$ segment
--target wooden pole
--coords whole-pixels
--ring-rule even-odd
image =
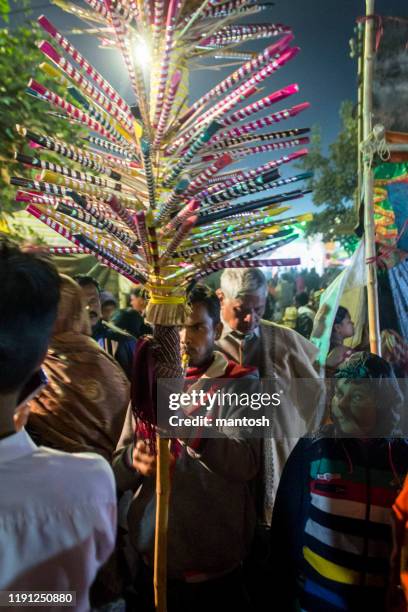
[[[356,202],[356,211],[358,211],[361,205],[363,177],[362,162],[362,156],[359,149],[360,143],[364,140],[363,135],[363,52],[364,30],[364,25],[359,23],[357,26],[356,50],[358,59],[358,74],[357,72],[358,90],[357,115],[358,131],[358,182]]]
[[[378,296],[377,289],[377,272],[375,258],[376,254],[375,243],[374,210],[373,194],[374,190],[374,181],[371,157],[363,152],[363,173],[365,242],[367,265],[367,280],[368,314],[370,345],[370,352],[381,355]],[[372,130],[372,94],[374,51],[375,28],[374,19],[370,17],[374,14],[374,0],[366,0],[366,14],[364,48],[364,74],[363,97],[363,142],[366,142]]]
[[[157,447],[156,493],[156,518],[155,541],[154,568],[154,586],[155,608],[157,612],[167,612],[167,537],[168,515],[170,492],[170,441],[157,435],[156,439]]]

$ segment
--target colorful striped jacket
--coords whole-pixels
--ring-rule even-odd
[[[277,598],[283,602],[278,611],[331,612],[339,611],[356,612],[384,612],[392,541],[391,530],[391,508],[402,484],[408,465],[408,446],[404,440],[371,440],[364,442],[357,439],[340,439],[321,437],[315,440],[301,439],[292,453],[284,470],[279,488],[272,521],[271,542],[273,576]]]

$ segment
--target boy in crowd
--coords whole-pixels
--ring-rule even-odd
[[[98,570],[113,550],[116,528],[116,498],[113,475],[108,463],[98,456],[89,454],[71,454],[36,446],[24,429],[28,416],[25,386],[39,369],[45,355],[56,317],[59,298],[59,277],[55,268],[39,256],[21,251],[16,247],[0,242],[0,535],[0,590],[49,591],[76,591],[75,609],[79,611],[89,610],[88,592]],[[61,609],[59,603],[51,609]]]
[[[400,415],[402,396],[397,382],[388,363],[376,355],[362,352],[356,353],[338,368],[336,375],[336,390],[332,403],[333,424],[326,427],[312,439],[304,438],[298,442],[285,467],[278,490],[273,516],[271,533],[272,569],[270,577],[274,585],[274,595],[285,612],[301,609],[305,612],[335,612],[342,610],[349,612],[385,612],[389,582],[389,562],[392,545],[391,510],[403,481],[408,463],[408,447],[405,440],[399,437]]]

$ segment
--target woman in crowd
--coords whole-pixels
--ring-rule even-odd
[[[339,306],[334,321],[331,335],[329,352],[326,362],[326,376],[331,377],[337,368],[353,354],[353,350],[345,345],[343,341],[354,336],[354,326],[349,311],[342,306]]]
[[[277,551],[273,562],[274,595],[285,612],[301,609],[305,612],[360,612],[365,609],[374,612],[385,612],[389,578],[389,562],[392,545],[391,510],[403,482],[408,463],[408,447],[404,439],[398,437],[402,396],[389,364],[384,359],[369,353],[362,352],[353,354],[336,372],[336,391],[332,404],[333,424],[326,426],[314,439],[301,439],[290,456],[281,478],[274,510],[271,533],[272,551]]]
[[[43,367],[49,380],[48,384],[39,395],[31,403],[28,430],[38,444],[70,452],[92,451],[100,454],[110,460],[120,435],[129,399],[129,386],[125,374],[113,358],[100,348],[98,344],[90,337],[90,324],[81,289],[77,283],[67,276],[61,276],[61,294],[56,322],[47,355]]]

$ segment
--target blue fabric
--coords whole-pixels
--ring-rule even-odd
[[[337,594],[332,591],[325,588],[309,579],[306,579],[304,587],[304,590],[308,593],[323,600],[336,607],[340,610],[347,610],[347,605],[343,598]]]
[[[388,198],[392,205],[394,211],[396,224],[398,229],[399,234],[408,218],[408,182],[397,182],[387,185]],[[408,251],[408,227],[398,242],[398,246],[401,250]]]
[[[408,342],[408,261],[405,261],[389,270],[389,277],[391,289],[402,335]]]

